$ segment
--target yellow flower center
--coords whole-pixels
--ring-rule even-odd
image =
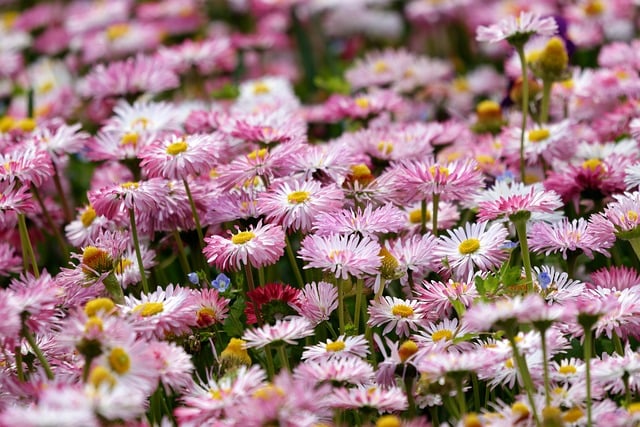
[[[364,97],[359,97],[354,100],[354,101],[356,105],[362,109],[367,109],[370,105],[370,103],[368,99]]]
[[[93,330],[103,331],[103,324],[102,319],[96,316],[93,316],[89,317],[85,324],[85,328],[84,329],[85,333],[89,332]]]
[[[422,213],[420,209],[412,210],[409,214],[409,221],[414,224],[418,224],[421,223],[422,219]],[[428,221],[427,222],[431,220],[431,213],[427,209],[426,214],[425,221]]]
[[[637,222],[639,217],[638,213],[634,211],[630,210],[629,210],[626,215],[628,220],[632,222]]]
[[[572,365],[562,365],[564,366],[560,366],[559,371],[560,374],[564,375],[568,375],[575,374],[577,371],[576,367]]]
[[[247,351],[244,347],[245,341],[237,338],[231,338],[231,339],[225,350],[222,351],[221,356],[221,362],[237,361],[238,363],[246,365],[251,365],[252,361]]]
[[[530,413],[528,406],[522,402],[515,402],[512,406],[511,408],[514,415],[518,415],[519,418],[523,418],[528,417]]]
[[[382,415],[376,422],[376,427],[401,427],[402,423],[399,417],[395,415]]]
[[[326,351],[329,352],[338,352],[344,350],[346,346],[344,342],[340,340],[326,344]]]
[[[115,347],[110,353],[108,357],[110,367],[116,372],[121,375],[122,375],[128,372],[130,368],[130,357],[124,349],[120,347]]]
[[[251,160],[253,160],[260,159],[260,160],[265,158],[268,152],[267,148],[262,148],[264,149],[255,150],[248,154],[247,153],[247,158]]]
[[[382,73],[389,71],[389,67],[384,61],[380,60],[375,63],[373,68],[375,73],[381,74]]]
[[[114,270],[116,274],[123,274],[123,273],[127,267],[133,265],[133,261],[127,258],[122,258],[116,265]]]
[[[484,154],[480,154],[476,156],[475,155],[475,160],[481,165],[491,165],[495,163],[495,159],[491,156]]]
[[[130,28],[128,24],[124,23],[114,24],[107,28],[106,33],[107,38],[111,41],[114,41],[124,36],[128,33]]]
[[[633,414],[638,413],[640,412],[640,402],[635,402],[630,404],[629,404],[627,408],[629,412],[629,413]]]
[[[89,246],[84,249],[82,259],[82,263],[85,267],[83,272],[89,273],[93,270],[99,273],[103,273],[109,271],[113,268],[113,261],[110,255],[103,249],[92,246]]]
[[[107,313],[111,312],[115,307],[115,303],[111,299],[107,298],[96,298],[86,303],[84,309],[85,313],[89,316],[94,316],[101,311]]]
[[[389,252],[387,248],[383,246],[380,251],[378,255],[382,257],[381,262],[380,271],[383,278],[391,280],[395,279],[398,273],[399,264],[397,259]]]
[[[595,1],[589,1],[584,7],[584,11],[586,15],[591,16],[595,16],[599,15],[603,13],[605,9],[605,7],[602,1],[598,0],[593,0]]]
[[[392,314],[395,316],[399,316],[403,318],[406,318],[411,316],[415,313],[414,312],[413,308],[407,305],[403,304],[397,304],[393,306],[392,310]]]
[[[266,401],[272,400],[274,398],[279,397],[283,397],[286,395],[283,389],[277,386],[270,384],[268,384],[256,390],[253,394],[253,397]]]
[[[458,77],[460,78],[456,78],[453,82],[453,85],[454,89],[460,92],[468,92],[470,89],[469,83],[468,83],[467,79],[466,79],[462,77]]]
[[[32,131],[36,128],[37,124],[35,119],[29,118],[19,119],[14,125],[14,129],[15,128],[19,129],[25,132],[30,132]]]
[[[418,347],[416,343],[411,340],[407,340],[400,346],[398,350],[398,354],[402,362],[404,362],[408,359],[418,351]]]
[[[143,317],[149,317],[157,314],[163,312],[164,307],[162,302],[145,302],[134,307],[133,312],[139,313]]]
[[[144,117],[139,117],[141,118],[137,118],[131,122],[131,127],[141,126],[144,130],[145,129],[149,126],[150,120]]]
[[[222,394],[220,390],[218,390],[210,389],[209,392],[210,397],[214,400],[222,400]]]
[[[510,358],[506,360],[504,364],[506,368],[511,369],[515,368],[514,367],[514,363],[512,358]]]
[[[295,191],[287,195],[288,202],[291,204],[299,204],[304,202],[309,199],[309,197],[310,193],[306,191]]]
[[[429,169],[430,174],[435,177],[437,175],[448,177],[450,173],[449,168],[438,165],[432,165]]]
[[[253,93],[256,95],[261,95],[269,93],[271,91],[268,85],[263,82],[256,82],[253,87]]]
[[[137,182],[126,182],[120,185],[122,189],[127,189],[127,190],[131,189],[133,190],[138,189],[140,184]]]
[[[0,119],[0,132],[5,133],[12,129],[14,127],[15,119],[9,116],[2,116]]]
[[[380,141],[377,146],[377,150],[381,153],[386,155],[390,155],[394,148],[393,144],[391,142],[385,141]]]
[[[203,307],[197,311],[196,317],[198,326],[202,327],[206,327],[211,325],[215,322],[216,316],[216,312],[210,307]]]
[[[80,220],[85,228],[90,226],[96,217],[97,215],[94,209],[90,206],[82,213]]]
[[[500,105],[496,102],[491,100],[484,100],[477,104],[476,109],[476,113],[479,120],[496,120],[502,118],[502,113]]]
[[[463,425],[465,427],[483,427],[483,425],[480,419],[477,415],[473,413],[470,413],[464,416]]]
[[[55,86],[54,82],[50,80],[49,80],[39,85],[39,86],[37,90],[40,94],[46,94],[50,92]]]
[[[231,240],[233,244],[239,245],[244,244],[252,240],[255,236],[254,232],[248,231],[242,231],[232,236]]]
[[[574,423],[581,419],[584,415],[583,411],[579,408],[575,407],[565,412],[562,418],[565,422],[570,423]]]
[[[453,337],[453,333],[451,330],[447,329],[444,329],[433,332],[432,336],[432,340],[436,342],[443,341],[441,340],[450,341]]]
[[[541,128],[543,129],[535,129],[528,132],[528,139],[532,142],[539,142],[547,139],[550,135],[550,131],[545,128]]]
[[[465,255],[475,253],[480,247],[480,242],[478,239],[474,238],[470,238],[465,240],[460,243],[458,249],[461,254]]]
[[[120,145],[124,146],[129,145],[136,146],[139,140],[139,136],[138,133],[134,132],[129,132],[131,133],[126,133],[122,136],[120,141]]]
[[[188,147],[187,143],[183,140],[181,140],[172,143],[168,145],[166,149],[166,153],[170,155],[175,156],[181,153],[186,151]]]
[[[593,172],[595,172],[598,168],[602,167],[602,161],[596,158],[592,158],[587,160],[583,162],[582,167],[583,169],[587,169]]]
[[[102,384],[106,384],[110,387],[114,386],[116,382],[115,378],[111,374],[105,367],[101,366],[95,366],[91,371],[89,378],[89,382],[96,388],[100,387]]]
[[[354,178],[357,179],[368,177],[372,174],[370,169],[364,164],[357,164],[359,165],[355,165],[351,166],[351,172]]]

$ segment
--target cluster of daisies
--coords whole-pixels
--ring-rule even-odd
[[[491,0],[413,1],[235,0],[111,1],[43,2],[27,8],[21,4],[0,16],[0,233],[0,426],[345,426],[640,426],[640,40],[637,28],[638,5],[633,0]]]

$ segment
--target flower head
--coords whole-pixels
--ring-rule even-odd
[[[505,40],[514,45],[523,45],[532,35],[551,36],[557,32],[558,27],[555,19],[551,17],[543,18],[535,13],[522,11],[518,17],[510,16],[491,26],[480,26],[477,30],[476,40],[482,42],[496,43],[500,41]]]

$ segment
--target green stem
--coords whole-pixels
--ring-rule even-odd
[[[625,389],[625,406],[627,409],[632,402],[632,397],[630,388],[629,383],[629,373],[625,372],[622,377]]]
[[[337,282],[338,290],[338,307],[339,329],[341,335],[345,333],[345,322],[344,317],[345,319],[344,310],[344,281],[339,278]]]
[[[85,363],[83,367],[82,378],[83,383],[87,383],[91,369],[91,366],[93,358],[91,357],[86,356],[85,359]]]
[[[435,194],[434,192],[432,202],[432,231],[433,235],[437,237],[438,235],[438,210],[439,206],[440,194]]]
[[[624,356],[624,349],[620,338],[618,334],[614,331],[613,332],[612,339],[617,353],[622,356]]]
[[[267,368],[267,373],[268,379],[273,379],[274,375],[275,375],[275,371],[273,358],[271,352],[271,348],[270,344],[266,344],[264,348]]]
[[[190,273],[191,271],[185,252],[183,243],[179,232],[177,229],[173,229],[172,232],[178,251],[178,259],[182,269],[185,275]]]
[[[257,269],[258,271],[258,282],[260,287],[264,287],[265,283],[265,276],[264,267],[263,269],[262,267]]]
[[[426,234],[427,230],[426,222],[427,220],[427,204],[426,199],[425,199],[421,201],[421,234]]]
[[[23,361],[21,349],[21,346],[17,346],[15,349],[15,360],[16,366],[17,376],[20,382],[25,382],[25,378],[23,368]]]
[[[194,220],[199,241],[199,245],[200,257],[202,257],[202,250],[204,247],[204,238],[202,229],[199,217],[194,200],[193,199],[186,177],[183,181],[183,182],[188,198],[191,210]]]
[[[248,287],[248,291],[252,291],[255,290],[255,286],[254,282],[253,273],[251,265],[248,263],[244,265],[247,282]]]
[[[23,253],[25,269],[26,270],[30,262],[32,270],[35,277],[38,278],[40,277],[39,271],[33,248],[29,236],[27,228],[25,215],[22,213],[18,213],[18,220],[19,232],[23,248],[27,252]]]
[[[145,294],[149,294],[149,290],[146,276],[141,253],[138,236],[136,224],[135,219],[135,214],[133,208],[129,208],[129,214],[132,236],[139,270],[141,277],[142,287]]]
[[[523,264],[525,270],[527,293],[533,293],[534,289],[533,290],[532,270],[527,238],[527,221],[523,219],[515,220],[514,223],[520,245]]]
[[[591,328],[584,328],[584,335],[585,337],[583,346],[584,354],[585,369],[586,379],[586,398],[587,420],[587,427],[592,427],[592,408],[591,385],[591,373],[590,364],[592,345],[592,333]]]
[[[298,286],[300,289],[304,288],[305,283],[297,263],[289,237],[285,234],[286,251],[289,261],[292,270],[296,279]]]
[[[549,119],[549,111],[551,96],[551,91],[553,83],[552,81],[547,79],[543,79],[543,95],[541,103],[540,120],[541,124],[547,123]]]
[[[331,334],[333,339],[337,339],[338,335],[332,325],[329,321],[325,321],[325,326],[326,324],[327,328]]]
[[[37,344],[35,338],[31,332],[26,325],[23,325],[22,330],[22,334],[24,338],[25,338],[36,355],[42,366],[45,371],[46,375],[49,380],[54,380],[54,375],[48,362],[46,358],[41,350]]]
[[[407,397],[408,405],[408,409],[407,414],[408,418],[414,418],[416,413],[416,404],[414,395],[413,388],[415,377],[409,374],[404,380],[405,390]]]
[[[278,354],[283,368],[290,372],[290,367],[287,355],[286,354],[285,344],[281,344],[283,345],[278,346]]]
[[[524,49],[524,45],[520,44],[515,46],[517,52],[520,60],[522,71],[522,125],[520,143],[520,167],[521,181],[525,182],[525,166],[524,145],[527,122],[529,98],[528,76],[526,59]]]
[[[521,355],[517,347],[514,335],[509,335],[508,338],[511,344],[514,358],[516,360],[517,368],[520,373],[529,402],[536,425],[539,427],[541,426],[536,408],[533,390],[534,390],[534,386],[528,368],[525,357]]]
[[[463,377],[459,374],[456,379],[456,395],[461,416],[467,413],[466,402],[465,395],[463,389]]]
[[[65,262],[68,261],[68,249],[65,241],[61,234],[60,230],[53,220],[46,206],[35,185],[31,184],[31,192],[40,207],[49,228],[50,228],[53,235],[58,245],[61,252],[61,256],[64,258]]]
[[[53,161],[54,175],[53,174],[55,188],[59,196],[67,224],[73,220],[73,214],[69,205],[68,201],[64,192],[60,178],[60,175],[55,161]]]
[[[639,261],[640,259],[640,237],[635,237],[637,238],[629,239],[629,243],[630,243]]]
[[[546,340],[546,329],[540,330],[542,348],[543,366],[544,387],[545,391],[545,407],[551,407],[550,383],[548,361],[548,352]]]
[[[359,333],[360,314],[361,312],[362,298],[364,290],[363,288],[364,286],[363,279],[358,278],[356,282],[355,308],[354,311],[354,324],[356,329],[356,333]]]
[[[432,425],[435,427],[439,427],[440,425],[438,413],[438,408],[434,406],[430,406],[432,407],[429,407],[429,411],[431,418]]]

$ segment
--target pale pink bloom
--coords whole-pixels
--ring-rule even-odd
[[[140,167],[146,172],[149,177],[161,177],[176,180],[186,179],[188,175],[195,176],[209,173],[218,162],[218,147],[224,144],[221,134],[196,135],[185,135],[181,136],[175,135],[162,139],[143,148],[138,156],[141,160]]]
[[[20,272],[22,269],[22,257],[17,255],[14,247],[9,243],[0,243],[0,276],[9,276],[12,274]]]
[[[281,226],[272,224],[263,225],[261,220],[256,226],[252,226],[247,230],[239,231],[228,238],[217,235],[213,235],[205,238],[206,247],[202,250],[209,264],[214,264],[223,271],[238,270],[244,265],[248,264],[255,268],[259,268],[273,264],[284,254],[285,242],[285,233]]]
[[[138,284],[141,280],[141,273],[137,261],[137,256],[133,247],[129,247],[121,255],[115,266],[114,271],[116,279],[123,289],[125,289],[129,286]],[[155,251],[149,248],[147,244],[139,243],[143,267],[145,276],[149,276],[150,271],[157,263],[155,259]]]
[[[585,284],[578,280],[570,279],[566,272],[557,271],[553,266],[542,265],[533,267],[533,283],[538,291],[547,301],[552,302],[558,305],[570,304],[573,300],[583,293],[585,289]]]
[[[399,298],[387,296],[383,296],[380,300],[371,301],[368,311],[370,317],[368,323],[371,326],[384,326],[383,334],[385,335],[393,330],[399,336],[409,336],[412,331],[416,331],[420,328],[426,325],[432,312],[428,310],[426,305],[417,300],[404,300]]]
[[[339,383],[360,386],[370,384],[374,378],[374,372],[372,366],[366,361],[356,357],[350,357],[346,358],[336,358],[316,360],[308,360],[298,365],[294,371],[294,376],[299,379],[308,383],[313,384],[327,383],[334,384]]]
[[[0,324],[0,344],[5,348],[13,348],[16,344],[20,342],[21,338],[20,331],[21,333],[22,324],[20,306],[14,302],[14,298],[12,293],[3,289],[0,293],[0,310],[3,314],[3,320]]]
[[[620,290],[635,287],[636,285],[640,285],[640,273],[632,268],[624,266],[612,266],[608,268],[604,267],[599,269],[591,274],[591,283],[597,287],[608,288]]]
[[[52,155],[61,156],[64,154],[71,154],[80,152],[90,138],[89,134],[81,131],[82,127],[80,124],[68,125],[55,119],[46,126],[37,127],[31,137],[31,138]]]
[[[405,101],[397,93],[387,90],[381,90],[370,93],[356,96],[332,95],[326,103],[325,106],[328,116],[328,121],[337,121],[344,118],[357,119],[368,119],[386,112],[393,112],[399,110],[403,105]]]
[[[373,385],[368,386],[351,388],[338,388],[333,390],[330,399],[332,408],[353,409],[369,408],[382,413],[387,412],[391,412],[404,411],[407,407],[407,399],[405,393],[401,388],[392,386],[393,387],[384,388]]]
[[[606,248],[602,247],[601,242],[593,234],[589,232],[589,224],[583,217],[570,222],[566,219],[560,222],[550,224],[542,222],[534,223],[528,230],[528,238],[530,250],[537,253],[543,253],[547,256],[552,253],[561,253],[565,260],[567,257],[567,251],[575,253],[581,251],[588,257],[593,259],[593,251],[599,252],[608,255]]]
[[[557,159],[563,160],[570,157],[574,152],[572,146],[569,142],[574,136],[570,122],[567,120],[544,126],[536,126],[525,131],[524,154],[525,158],[528,165],[538,165],[542,160],[551,165]],[[521,129],[518,125],[507,129],[503,134],[504,154],[509,160],[510,164],[518,164],[520,153],[520,141]]]
[[[335,234],[328,236],[309,235],[302,242],[298,257],[307,262],[304,268],[318,268],[334,274],[336,278],[348,279],[350,275],[356,278],[361,278],[367,275],[375,276],[381,264],[380,245],[368,237],[361,238],[356,235],[344,236]]]
[[[481,347],[474,350],[469,350],[461,353],[455,352],[426,351],[417,353],[413,362],[419,372],[426,374],[431,378],[437,379],[441,378],[450,373],[460,373],[479,372],[487,367],[495,364],[496,360],[495,355],[485,348]]]
[[[439,318],[449,317],[453,310],[452,301],[458,301],[466,308],[470,307],[473,302],[479,295],[475,287],[475,283],[473,280],[465,281],[464,280],[456,281],[450,279],[448,282],[430,281],[432,282],[423,281],[414,291],[416,298],[422,303],[433,311],[435,316]]]
[[[555,19],[551,17],[543,18],[535,13],[522,11],[518,16],[509,16],[503,19],[499,22],[490,26],[480,26],[477,30],[476,40],[482,42],[496,43],[505,40],[513,44],[526,42],[532,35],[547,36],[552,36],[557,32],[558,28]]]
[[[301,175],[305,179],[315,179],[325,184],[334,183],[341,185],[346,177],[350,172],[351,165],[358,163],[358,156],[351,152],[343,150],[340,145],[332,143],[327,144],[311,145],[303,145],[297,153],[290,160],[292,173]]]
[[[504,247],[509,232],[501,223],[494,223],[487,230],[488,222],[480,222],[478,223],[468,223],[463,227],[448,231],[449,236],[440,237],[437,247],[434,251],[434,255],[440,257],[443,269],[450,270],[459,278],[465,279],[474,273],[480,271],[487,271],[499,265],[509,256]]]
[[[221,296],[217,290],[213,289],[202,289],[202,290],[194,292],[197,305],[196,312],[196,322],[198,327],[206,328],[217,323],[223,323],[228,316],[230,300]]]
[[[438,230],[446,230],[458,224],[460,217],[460,210],[457,204],[440,200],[438,204],[438,217],[437,226]],[[405,229],[412,234],[420,234],[422,223],[422,210],[421,201],[416,203],[408,204],[402,207],[405,215]],[[433,224],[431,219],[433,214],[432,210],[433,206],[431,197],[426,198],[426,228],[431,231]]]
[[[420,347],[420,353],[437,352],[446,352],[450,351],[457,352],[461,352],[469,350],[474,346],[468,341],[462,340],[456,344],[456,338],[463,337],[472,331],[463,323],[459,323],[458,319],[451,319],[445,318],[441,321],[437,322],[431,322],[425,325],[424,330],[416,334],[412,335],[411,339],[415,341]]]
[[[618,237],[627,237],[627,235],[636,231],[640,225],[640,192],[637,191],[632,193],[617,194],[613,196],[615,200],[608,204],[602,216],[610,222],[614,227],[615,232]]]
[[[487,331],[493,329],[500,329],[503,325],[511,322],[522,323],[528,323],[537,312],[543,309],[546,303],[538,294],[531,294],[525,297],[517,296],[509,298],[504,298],[491,302],[478,302],[471,306],[465,313],[463,320],[468,327],[476,331]]]
[[[62,304],[62,296],[61,288],[46,270],[41,272],[40,277],[36,278],[30,273],[19,277],[12,280],[9,286],[11,293],[11,301],[25,317],[25,323],[33,333],[42,333],[50,331],[52,327],[59,322],[60,313],[59,308]]]
[[[389,252],[396,258],[399,264],[399,269],[405,270],[411,277],[403,276],[401,280],[403,284],[407,284],[407,282],[410,278],[414,283],[419,283],[429,271],[435,271],[438,267],[438,258],[434,253],[438,240],[431,234],[416,235],[406,238],[401,238],[391,241],[387,244]]]
[[[562,200],[555,191],[546,190],[540,185],[525,186],[522,184],[513,184],[503,193],[504,186],[499,190],[495,187],[493,193],[485,194],[478,204],[478,219],[482,221],[490,220],[504,217],[509,218],[519,213],[524,212],[545,214],[549,214],[563,206]]]
[[[0,170],[0,180],[19,181],[27,186],[32,183],[37,187],[41,186],[44,182],[53,176],[54,172],[53,166],[50,154],[42,147],[33,143],[26,143],[14,147],[6,153],[0,155],[0,164],[4,166]]]
[[[153,178],[147,181],[131,182],[125,183],[90,191],[87,196],[96,213],[104,216],[110,220],[122,215],[128,215],[128,210],[134,210],[135,213],[148,212],[155,212],[158,208],[158,200],[162,200],[167,191],[164,180],[157,178]]]
[[[279,106],[279,108],[267,109],[263,109],[256,112],[252,111],[244,114],[240,114],[236,113],[229,117],[229,123],[223,124],[222,130],[232,136],[245,141],[266,144],[273,144],[281,142],[306,142],[307,125],[302,115],[285,106]]]
[[[342,190],[333,185],[322,186],[320,182],[314,181],[286,180],[272,184],[270,189],[260,194],[258,198],[258,212],[266,216],[267,220],[281,225],[287,230],[306,232],[310,231],[313,220],[322,214],[334,212],[342,207],[344,199]]]
[[[190,356],[182,347],[170,342],[158,341],[152,341],[149,345],[149,349],[148,353],[152,358],[152,363],[154,364],[160,380],[168,394],[172,391],[178,392],[186,390],[193,384],[192,374],[194,370],[194,366]]]
[[[274,325],[267,324],[244,332],[242,338],[246,343],[246,348],[261,348],[268,344],[277,343],[286,343],[291,345],[295,345],[297,340],[314,334],[313,325],[306,319],[302,317],[290,317],[287,319],[278,319]]]
[[[306,346],[302,356],[302,360],[322,361],[339,358],[365,358],[369,353],[368,343],[366,339],[363,335],[351,336],[346,336],[342,335],[334,340],[329,339],[325,342],[322,342],[313,346]]]
[[[196,324],[196,318],[194,314],[198,308],[197,302],[193,291],[172,284],[163,289],[159,287],[156,291],[150,294],[142,294],[139,299],[132,296],[125,296],[125,301],[121,308],[125,314],[129,315],[132,322],[137,330],[149,337],[156,336],[162,339],[169,334],[178,335],[189,332]]]
[[[208,74],[218,70],[229,71],[233,68],[235,61],[235,53],[230,39],[225,37],[216,37],[200,41],[196,41],[188,39],[179,45],[163,46],[158,50],[158,56],[168,63],[173,69],[181,73],[185,73],[192,67],[196,67],[199,72],[203,74]]]
[[[333,234],[356,234],[376,239],[378,235],[395,232],[399,232],[404,227],[405,221],[404,215],[401,210],[391,204],[375,207],[371,204],[367,204],[365,208],[349,209],[336,210],[332,212],[324,212],[315,217],[313,228],[318,236],[327,236]]]
[[[328,321],[332,312],[338,307],[338,294],[337,287],[333,284],[322,281],[318,283],[314,282],[307,284],[299,295],[296,303],[291,305],[299,315],[304,317],[309,320],[312,324],[316,325],[324,321]]]

